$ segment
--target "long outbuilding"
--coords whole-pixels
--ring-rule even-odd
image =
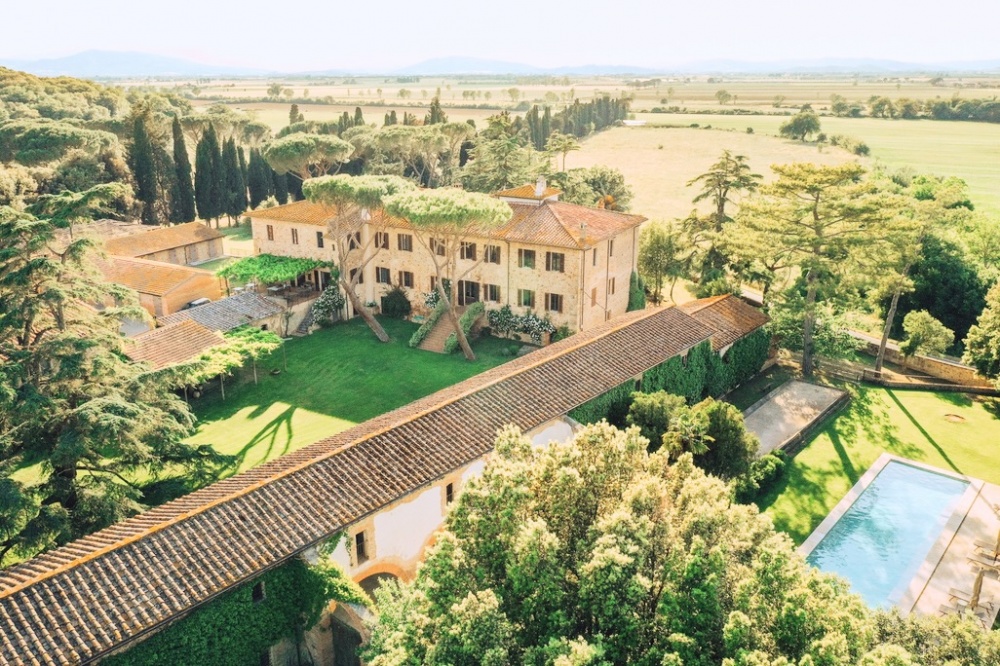
[[[632,312],[529,354],[251,470],[225,480],[0,572],[0,664],[65,664],[93,662],[150,635],[221,594],[301,554],[335,534],[428,487],[489,454],[498,430],[511,423],[528,432],[563,416],[576,407],[719,334],[718,328],[674,307]],[[762,322],[749,318],[747,335]]]

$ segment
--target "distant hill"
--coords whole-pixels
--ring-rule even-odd
[[[454,74],[509,75],[601,75],[644,74],[653,73],[657,70],[638,66],[592,65],[569,66],[549,68],[538,67],[520,63],[469,57],[454,56],[431,59],[390,72],[395,75],[408,75],[437,76]]]
[[[718,73],[747,74],[838,74],[849,73],[878,74],[882,73],[891,74],[925,72],[975,72],[1000,70],[1000,60],[932,63],[915,63],[881,59],[847,58],[826,58],[824,59],[768,61],[761,62],[730,60],[717,60],[697,61],[665,67],[658,71],[662,73],[697,74]]]
[[[184,59],[138,52],[125,52],[92,50],[60,58],[33,60],[0,60],[0,65],[40,76],[57,76],[62,75],[83,78],[161,77],[212,76],[232,75],[237,76],[263,76],[274,73],[267,70],[243,67],[210,65]]]
[[[760,62],[733,60],[703,60],[654,68],[629,65],[604,65],[598,64],[552,67],[540,67],[523,63],[459,56],[436,58],[388,71],[371,69],[351,71],[343,68],[311,70],[307,66],[297,72],[281,72],[259,68],[207,64],[185,59],[138,52],[123,52],[92,50],[60,58],[36,60],[7,60],[0,58],[0,65],[42,76],[64,75],[82,78],[186,77],[203,76],[242,76],[246,77],[382,75],[405,76],[484,75],[538,76],[543,75],[623,76],[630,75],[645,77],[658,74],[831,74],[848,73],[887,74],[945,72],[1000,72],[1000,60],[934,63],[910,63],[884,59],[838,58]]]

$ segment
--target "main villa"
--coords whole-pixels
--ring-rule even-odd
[[[489,307],[509,306],[518,312],[531,311],[550,318],[554,325],[583,331],[627,311],[630,279],[637,265],[639,227],[646,217],[558,201],[561,191],[549,187],[541,180],[536,184],[498,192],[495,196],[511,205],[511,220],[488,236],[470,237],[462,244],[457,273],[468,273],[455,290],[458,306],[480,301]],[[395,285],[403,286],[416,309],[423,307],[421,293],[433,290],[435,273],[432,256],[416,239],[413,228],[404,220],[380,216],[367,216],[352,244],[358,247],[357,264],[365,263],[357,294],[364,302],[376,302]],[[300,200],[290,204],[250,212],[254,245],[258,253],[335,262],[337,248],[327,233],[328,221],[339,215],[336,207]],[[319,291],[330,283],[330,271],[321,268],[299,278]],[[362,257],[361,251],[375,254]]]

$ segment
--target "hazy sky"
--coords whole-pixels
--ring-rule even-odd
[[[1000,19],[1000,0],[617,0],[613,1],[505,0],[486,3],[476,0],[236,0],[6,0],[0,12],[4,36],[0,44],[0,59],[29,59],[67,55],[90,49],[149,52],[220,64],[260,67],[278,70],[391,68],[443,56],[470,56],[539,65],[622,64],[653,67],[708,59],[770,60],[857,57],[929,62],[1000,58],[1000,42],[995,36]]]

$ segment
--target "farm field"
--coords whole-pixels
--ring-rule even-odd
[[[821,129],[828,135],[841,134],[855,137],[869,144],[872,163],[881,163],[892,168],[910,167],[914,172],[946,176],[958,176],[968,183],[972,200],[981,210],[1000,214],[1000,124],[923,120],[891,120],[881,119],[820,117]],[[688,126],[692,124],[745,133],[748,127],[753,127],[754,135],[777,136],[779,126],[787,119],[780,116],[739,116],[696,114],[636,114],[636,118],[653,125]],[[824,153],[840,150],[825,146]],[[753,152],[745,152],[750,158],[754,159]],[[813,155],[817,155],[817,148],[812,146]]]
[[[235,110],[251,112],[258,120],[267,124],[275,132],[288,125],[290,105],[288,102],[256,102],[254,103],[226,103],[229,107]],[[422,120],[429,110],[429,105],[416,106],[402,105],[377,105],[367,106],[362,102],[361,107],[366,123],[382,125],[386,113],[395,110],[401,122],[404,112],[412,113]],[[307,121],[336,121],[346,111],[353,117],[355,109],[358,105],[326,104],[299,104],[299,109]],[[474,120],[480,129],[484,128],[486,118],[496,114],[497,110],[486,109],[452,108],[445,108],[449,121],[464,122],[470,119]],[[218,102],[198,103],[194,105],[195,109],[203,109]]]
[[[685,185],[689,180],[704,172],[727,150],[748,156],[752,168],[769,179],[774,178],[769,168],[771,164],[809,161],[825,164],[838,164],[859,159],[841,148],[825,147],[821,151],[814,145],[799,143],[762,134],[687,128],[645,127],[619,127],[596,134],[582,142],[582,150],[567,154],[567,168],[588,167],[604,165],[620,169],[635,193],[630,209],[651,219],[667,220],[687,216],[695,205],[691,203],[697,189]]]

